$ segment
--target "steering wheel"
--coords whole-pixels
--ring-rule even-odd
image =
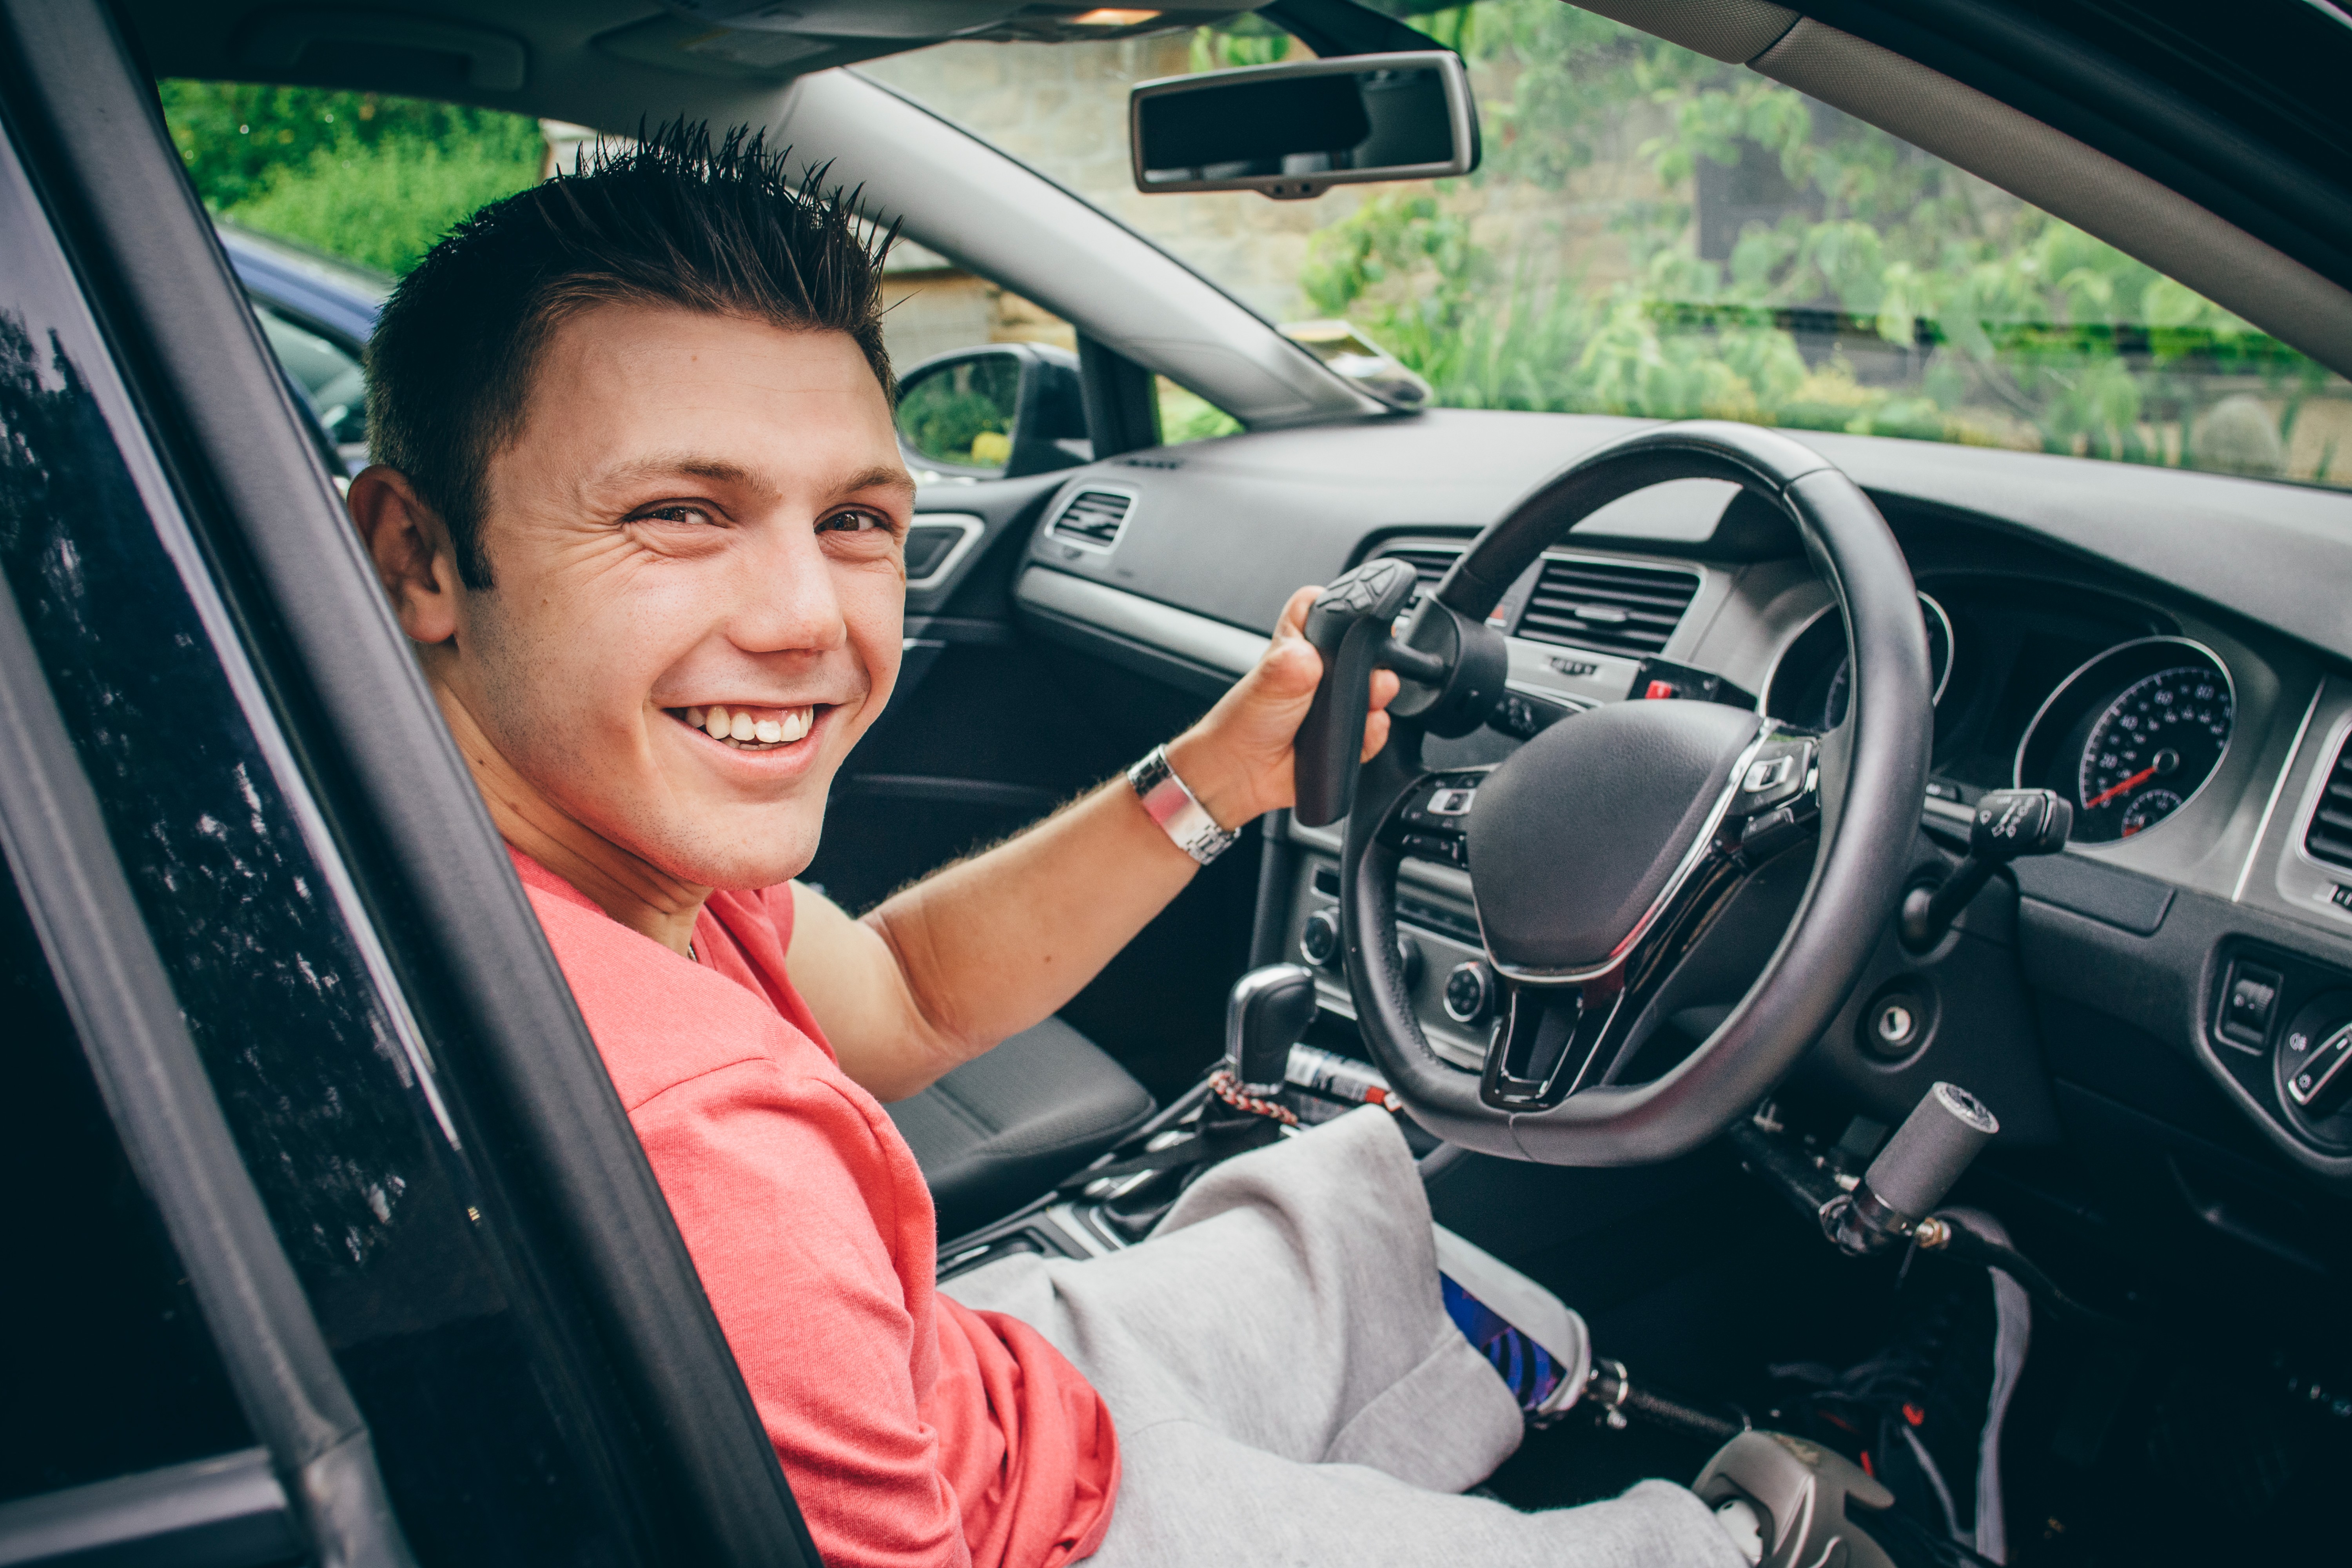
[[[1908,566],[1881,514],[1856,484],[1816,452],[1774,432],[1724,421],[1654,427],[1611,442],[1543,483],[1472,542],[1396,642],[1390,626],[1412,590],[1412,568],[1391,559],[1360,565],[1318,595],[1306,628],[1325,656],[1324,679],[1297,743],[1297,818],[1312,826],[1346,817],[1339,904],[1346,970],[1362,1034],[1391,1086],[1417,1121],[1450,1142],[1491,1153],[1558,1164],[1612,1165],[1666,1160],[1710,1140],[1767,1094],[1832,1018],[1892,919],[1919,816],[1932,729],[1931,666]],[[1847,719],[1822,735],[1714,701],[1627,700],[1559,719],[1491,769],[1424,770],[1423,736],[1468,733],[1502,698],[1508,647],[1487,619],[1509,587],[1577,522],[1615,499],[1658,483],[1687,479],[1729,479],[1789,519],[1843,614],[1852,673]],[[1486,958],[1502,992],[1481,1073],[1441,1059],[1423,1034],[1397,952],[1398,868],[1407,854],[1467,868]],[[1618,1081],[1699,971],[1723,980],[1722,947],[1764,951],[1762,972],[1703,1042],[1650,1082]],[[1384,664],[1401,674],[1390,742],[1371,763],[1357,767],[1370,674]]]

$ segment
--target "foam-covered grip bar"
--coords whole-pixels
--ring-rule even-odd
[[[1863,1187],[1907,1221],[1916,1222],[1934,1210],[2000,1127],[1996,1119],[1974,1096],[1948,1082],[1936,1082],[1863,1175]]]
[[[1342,819],[1350,810],[1369,702],[1370,678],[1390,638],[1391,625],[1411,597],[1418,577],[1410,563],[1391,558],[1368,562],[1336,579],[1316,600],[1304,621],[1304,635],[1322,657],[1323,670],[1310,710],[1294,740],[1295,816],[1306,826],[1319,827]]]

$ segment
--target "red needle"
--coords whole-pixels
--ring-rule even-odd
[[[2111,786],[2084,804],[2084,810],[2096,809],[2116,795],[2126,793],[2155,775],[2158,770],[2156,766],[2151,765]]]

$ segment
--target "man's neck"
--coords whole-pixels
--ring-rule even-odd
[[[505,759],[460,698],[436,679],[433,689],[499,834],[508,844],[563,879],[620,923],[683,954],[688,953],[695,922],[711,889],[678,880],[577,821],[548,800]]]

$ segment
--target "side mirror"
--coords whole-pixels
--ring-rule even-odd
[[[1475,171],[1480,155],[1475,112],[1463,61],[1449,50],[1426,50],[1298,61],[1162,79],[1136,85],[1130,97],[1130,135],[1136,186],[1145,194],[1255,189],[1278,200],[1314,197],[1333,184],[1447,177]]]
[[[899,441],[909,466],[919,473],[971,479],[1017,477],[1072,467],[1092,460],[1077,356],[1048,344],[1013,343],[953,351],[919,363],[902,377],[896,416]]]

